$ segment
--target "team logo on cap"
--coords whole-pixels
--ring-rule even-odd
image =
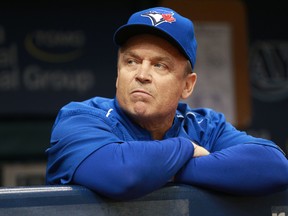
[[[150,19],[152,23],[152,25],[156,26],[162,23],[166,22],[171,23],[176,21],[177,20],[173,17],[174,13],[173,12],[169,13],[163,13],[155,11],[151,11],[146,13],[141,15],[141,16],[150,18]]]

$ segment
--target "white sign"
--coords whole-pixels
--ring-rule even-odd
[[[201,22],[199,23],[195,23],[195,33],[198,46],[196,62],[194,70],[198,76],[197,82],[191,97],[185,100],[191,107],[207,107],[215,109],[217,111],[224,113],[228,121],[236,125],[235,96],[234,75],[233,67],[232,44],[232,31],[229,23]]]

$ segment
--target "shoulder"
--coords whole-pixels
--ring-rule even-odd
[[[110,114],[111,112],[115,113],[117,111],[114,107],[114,99],[99,97],[93,97],[95,98],[91,98],[84,101],[78,101],[80,102],[73,101],[65,105],[60,109],[58,113],[54,125],[58,124],[61,120],[61,122],[68,120],[68,119],[76,121],[77,119],[81,122],[90,121],[95,121],[100,120],[101,122],[105,122],[109,123],[112,119],[107,117],[111,117]]]
[[[101,97],[95,97],[82,101],[73,101],[63,106],[62,109],[68,109],[83,108],[87,107],[88,108],[105,109],[105,107],[108,107],[113,105],[114,101],[114,99]]]
[[[108,112],[110,110],[108,109],[113,109],[114,105],[114,99],[99,97],[94,97],[83,101],[78,101],[80,102],[73,101],[63,106],[60,110],[58,115],[60,115],[63,117],[69,115],[83,114],[98,115],[103,112],[104,113]]]
[[[224,114],[213,109],[209,108],[191,108],[188,104],[184,103],[180,103],[178,104],[177,113],[178,115],[182,115],[183,117],[184,118],[193,119],[197,121],[198,122],[206,121],[211,122],[226,122],[226,119]]]

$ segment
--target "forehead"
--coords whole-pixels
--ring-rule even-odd
[[[124,51],[138,50],[140,49],[144,51],[151,52],[152,50],[166,55],[171,56],[180,60],[184,60],[187,61],[186,57],[180,52],[178,48],[170,43],[166,40],[161,37],[149,34],[139,34],[141,35],[137,35],[130,38],[121,46],[120,50],[126,52]]]

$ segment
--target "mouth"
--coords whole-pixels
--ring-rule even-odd
[[[130,93],[133,95],[138,96],[142,96],[147,97],[148,96],[152,96],[148,91],[141,89],[137,89],[135,90],[134,90]]]

